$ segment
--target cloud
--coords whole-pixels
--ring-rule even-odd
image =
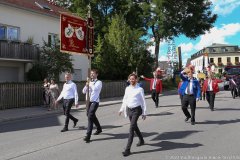
[[[160,56],[159,60],[162,61],[167,61],[168,60],[167,56]]]
[[[181,49],[182,53],[189,52],[193,50],[194,48],[193,44],[191,43],[182,43],[178,46],[181,46]]]
[[[227,37],[236,35],[239,31],[240,33],[240,23],[231,23],[233,24],[222,25],[222,28],[214,27],[208,32],[207,31],[204,35],[200,36],[200,42],[193,47],[197,50],[201,50],[201,49],[210,45],[213,43],[218,43],[227,44],[226,40],[225,40]]]
[[[155,50],[155,46],[150,46],[146,49],[152,54],[154,54]]]
[[[156,53],[155,52],[155,42],[153,45],[148,47],[147,50],[152,54]],[[163,41],[160,42],[160,49],[162,49],[162,48],[166,47],[167,43],[164,39]],[[154,42],[154,38],[152,38],[151,37],[150,42]],[[164,52],[159,51],[160,54]]]
[[[226,15],[232,13],[234,9],[235,9],[240,6],[240,1],[238,0],[211,0],[213,4],[213,12],[217,14],[224,15]]]

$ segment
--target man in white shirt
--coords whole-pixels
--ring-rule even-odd
[[[124,152],[122,152],[123,156],[127,156],[131,154],[131,152],[130,151],[134,136],[134,131],[139,138],[139,142],[137,143],[137,147],[138,146],[144,145],[144,140],[140,131],[137,124],[138,119],[142,114],[142,119],[145,120],[146,118],[146,104],[145,99],[144,92],[143,88],[139,87],[137,84],[137,75],[133,74],[130,74],[128,78],[130,82],[130,86],[126,87],[122,105],[120,109],[119,114],[120,115],[124,112],[125,117],[129,116],[130,122],[130,131],[128,141],[126,148]]]
[[[70,73],[66,73],[65,75],[65,79],[66,83],[63,86],[62,92],[61,93],[55,102],[55,106],[57,106],[58,102],[63,98],[63,106],[64,114],[66,117],[65,121],[65,125],[61,132],[65,132],[68,131],[69,118],[70,119],[72,120],[74,124],[73,127],[76,127],[76,125],[78,121],[78,119],[74,117],[70,114],[71,108],[74,102],[75,102],[76,108],[78,105],[78,96],[77,87],[75,83],[71,81],[72,76],[71,75]]]
[[[88,78],[85,86],[82,91],[84,93],[82,94],[87,94],[89,89],[89,93],[90,99],[89,106],[87,107],[88,125],[86,137],[84,139],[85,142],[89,144],[91,136],[92,132],[93,126],[94,123],[97,129],[97,131],[93,134],[96,135],[97,135],[101,133],[102,131],[102,129],[97,117],[96,116],[96,112],[99,106],[100,93],[102,88],[102,83],[101,81],[97,79],[98,73],[99,72],[95,69],[92,69],[91,71],[90,78],[91,76],[91,80],[89,83],[89,78]]]

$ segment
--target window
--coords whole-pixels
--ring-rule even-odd
[[[4,26],[0,26],[0,39],[6,39],[6,27]]]
[[[231,61],[231,57],[227,57],[227,63],[230,63]]]
[[[222,59],[220,58],[218,58],[218,63],[221,63],[222,61]]]
[[[223,47],[222,49],[221,47],[222,52],[227,52],[228,50],[228,49]]]
[[[7,40],[19,40],[20,30],[20,28],[19,27],[15,27],[11,26],[0,25],[0,39]]]
[[[216,49],[215,48],[211,48],[210,51],[211,52],[216,52]]]
[[[239,62],[239,57],[235,57],[235,62],[239,63],[237,62]]]
[[[210,63],[214,63],[214,58],[210,58]]]
[[[57,44],[55,43],[58,43],[58,39],[59,41],[58,36],[57,34],[49,33],[48,36],[48,44],[49,46],[53,46]]]

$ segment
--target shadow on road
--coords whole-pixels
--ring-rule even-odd
[[[107,125],[102,125],[102,127],[101,125],[102,129],[112,129],[121,127],[123,126],[119,126]]]
[[[218,108],[220,109],[216,109],[216,111],[240,111],[240,108]]]
[[[173,107],[182,106],[179,104],[175,104],[177,105],[168,105],[162,106],[164,105],[159,106],[159,108],[164,107]]]
[[[104,138],[94,139],[91,141],[100,141],[114,139],[126,139],[126,142],[129,135],[129,133],[121,133],[117,134],[107,133],[102,133],[102,135],[106,135],[110,137]],[[158,134],[157,132],[153,132],[145,133],[147,132],[142,132],[143,137],[147,137],[152,136]],[[135,138],[137,138],[136,136]]]
[[[160,134],[156,137],[151,140],[153,141],[160,140],[164,140],[177,139],[181,139],[186,137],[190,135],[196,133],[201,132],[203,131],[199,131],[191,130],[193,131],[189,130],[191,131],[181,131],[167,132]]]
[[[145,144],[148,145],[156,147],[160,147],[159,148],[150,150],[146,150],[137,152],[132,152],[132,154],[137,154],[146,153],[157,152],[161,151],[170,150],[184,148],[195,148],[200,146],[204,146],[203,145],[199,143],[189,144],[185,143],[181,143],[166,141],[162,141],[157,143],[151,144]]]
[[[160,112],[162,113],[150,114],[146,115],[149,116],[160,116],[171,115],[175,113],[167,112]]]
[[[18,121],[14,121],[10,123],[5,123],[0,125],[0,133],[7,132],[17,131],[24,130],[40,128],[55,126],[58,126],[62,124],[59,122],[58,115],[55,115],[50,117],[45,117],[30,119],[22,120]],[[71,123],[70,121],[70,125],[71,127]]]
[[[227,124],[236,123],[240,122],[240,119],[237,119],[233,120],[227,120],[213,121],[197,122],[195,123],[198,124],[215,124],[222,125]]]

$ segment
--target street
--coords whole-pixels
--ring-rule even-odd
[[[145,145],[139,147],[135,147],[139,139],[135,136],[131,150],[132,154],[127,157],[123,157],[122,153],[127,143],[129,128],[129,120],[122,116],[118,116],[118,112],[121,104],[117,104],[100,107],[97,112],[97,115],[104,131],[99,135],[92,135],[91,142],[87,144],[83,141],[86,131],[87,120],[85,110],[78,110],[72,114],[79,119],[78,128],[72,128],[73,122],[70,123],[68,132],[61,133],[60,131],[63,127],[65,117],[62,115],[49,115],[42,117],[0,123],[0,160],[7,160],[11,159],[16,160],[110,160],[118,160],[122,159],[137,160],[174,160],[187,159],[191,160],[198,159],[240,159],[240,152],[239,154],[240,142],[238,137],[240,130],[240,119],[239,115],[240,111],[240,98],[233,99],[230,94],[230,91],[221,91],[216,95],[215,106],[216,110],[212,112],[208,107],[207,101],[201,101],[197,102],[196,119],[196,124],[192,126],[190,122],[184,122],[185,117],[181,109],[179,95],[164,95],[159,98],[160,107],[156,108],[151,98],[146,99],[147,105],[147,113],[148,115],[146,120],[139,119],[138,124],[141,131],[144,137]]]

